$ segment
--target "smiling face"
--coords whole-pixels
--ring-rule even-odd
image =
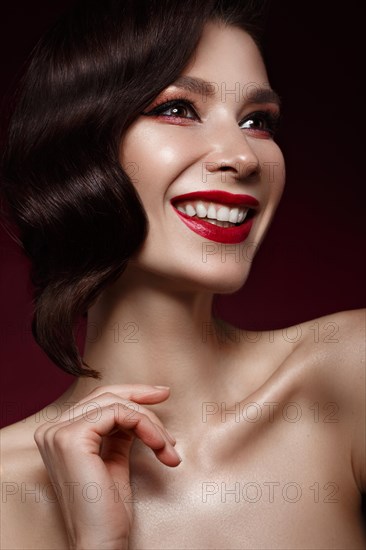
[[[259,51],[249,34],[239,28],[208,22],[205,27],[195,53],[178,80],[163,91],[128,128],[120,146],[120,161],[132,180],[140,196],[149,220],[148,235],[142,246],[130,261],[126,271],[160,275],[168,283],[183,289],[207,290],[219,293],[234,292],[240,288],[248,276],[252,259],[269,225],[281,196],[284,184],[284,163],[281,151],[273,139],[273,132],[279,112],[277,96],[270,88],[265,68]]]

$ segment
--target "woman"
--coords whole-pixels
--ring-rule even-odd
[[[58,366],[79,377],[69,390],[37,416],[50,419],[52,409],[62,413],[40,425],[36,415],[3,431],[4,501],[4,548],[364,548],[366,540],[361,524],[360,495],[365,488],[363,435],[364,375],[359,352],[362,312],[345,312],[302,324],[301,336],[294,341],[291,331],[267,331],[259,340],[255,334],[236,330],[211,315],[213,293],[232,293],[245,283],[254,256],[271,222],[284,187],[284,160],[273,137],[279,115],[279,99],[270,86],[257,42],[258,8],[250,2],[184,2],[116,2],[82,2],[49,32],[35,53],[11,127],[4,163],[4,192],[20,229],[24,247],[33,262],[32,278],[36,288],[33,336]],[[310,329],[317,321],[321,331],[335,319],[339,327],[337,347],[329,347],[322,337],[316,348]],[[73,341],[73,323],[88,312],[87,342],[82,360]],[[97,326],[99,339],[91,337]]]

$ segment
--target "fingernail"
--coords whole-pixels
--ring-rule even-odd
[[[158,385],[154,386],[155,388],[160,389],[170,389],[170,387],[168,386],[163,386]]]
[[[180,461],[181,462],[182,462],[182,458],[181,457],[176,449],[174,449],[175,452]]]

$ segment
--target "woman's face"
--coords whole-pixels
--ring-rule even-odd
[[[284,161],[280,149],[274,141],[272,131],[279,113],[279,107],[276,95],[271,89],[261,56],[252,38],[241,29],[230,26],[226,27],[212,22],[206,24],[195,54],[180,76],[192,79],[202,79],[210,84],[195,83],[184,78],[165,89],[128,129],[121,144],[120,153],[121,164],[130,176],[140,196],[149,220],[148,236],[142,246],[129,262],[129,270],[136,274],[136,270],[163,276],[166,284],[179,284],[179,288],[204,289],[219,293],[232,292],[240,288],[248,276],[252,259],[269,225],[281,196],[284,184]],[[212,191],[222,191],[229,195],[206,193]]]

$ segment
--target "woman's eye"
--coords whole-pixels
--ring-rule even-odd
[[[184,98],[177,98],[172,100],[164,102],[154,107],[150,111],[141,113],[146,116],[150,116],[163,117],[167,119],[183,121],[186,120],[200,120],[193,103],[189,100]],[[241,128],[246,130],[258,137],[268,138],[273,136],[278,125],[279,115],[271,112],[259,111],[250,114],[238,124]]]
[[[184,100],[173,100],[168,102],[167,102],[160,105],[151,110],[152,111],[141,113],[148,116],[162,116],[172,118],[199,119],[192,105],[188,102]]]
[[[269,136],[273,136],[275,132],[278,125],[278,116],[268,112],[257,112],[259,113],[254,113],[247,117],[241,124],[241,128],[250,130],[256,132],[260,132],[260,134]]]
[[[195,118],[195,114],[192,108],[191,108],[187,105],[183,103],[179,104],[180,103],[176,104],[176,105],[164,110],[161,114],[165,113],[165,114],[169,116],[169,111],[171,116],[182,118]],[[193,112],[193,117],[188,115]]]

